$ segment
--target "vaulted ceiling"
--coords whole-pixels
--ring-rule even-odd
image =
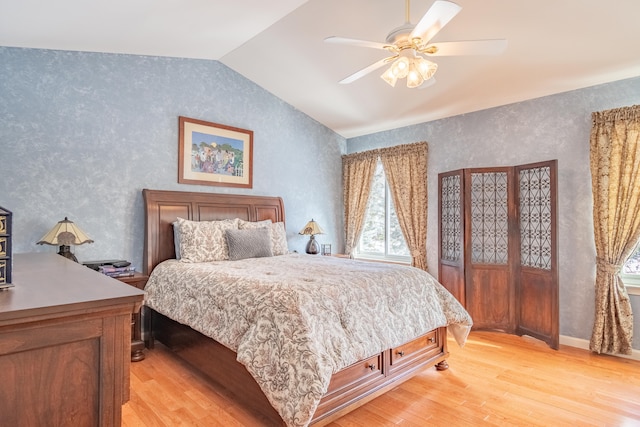
[[[321,123],[347,138],[479,110],[640,75],[640,0],[455,0],[463,9],[434,37],[433,41],[457,41],[487,39],[507,39],[507,50],[499,56],[444,56],[431,59],[439,65],[434,84],[418,89],[409,89],[400,82],[393,88],[379,78],[383,68],[345,86],[337,82],[389,54],[381,50],[324,43],[325,37],[334,36],[384,42],[389,32],[405,22],[405,0],[139,0],[135,1],[115,0],[0,0],[0,45],[4,46],[119,53],[218,60]],[[415,24],[431,6],[434,0],[412,0],[410,21]]]

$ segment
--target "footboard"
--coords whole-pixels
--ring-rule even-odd
[[[446,328],[438,328],[405,344],[382,352],[343,369],[332,376],[327,392],[321,401],[310,424],[317,426],[324,425],[349,412],[409,379],[418,372],[427,367],[434,366],[439,369],[446,369],[447,345]],[[236,361],[236,353],[187,326],[178,323],[148,308],[152,337],[172,349],[174,353],[200,371],[210,379],[230,391],[244,407],[262,416],[268,425],[284,425],[283,421],[270,404],[255,381],[242,364]]]

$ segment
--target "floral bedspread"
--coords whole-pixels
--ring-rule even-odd
[[[471,318],[454,297],[428,273],[412,267],[302,254],[289,254],[273,257],[203,263],[185,263],[174,260],[165,261],[154,269],[145,289],[145,305],[214,339],[237,353],[237,360],[245,366],[288,426],[304,426],[309,423],[320,400],[327,389],[332,374],[349,365],[392,347],[397,346],[438,327],[447,326],[460,345],[464,344],[472,323]]]

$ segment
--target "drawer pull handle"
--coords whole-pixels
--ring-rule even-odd
[[[374,364],[370,364],[368,365],[369,369],[373,371],[375,369],[375,365]]]
[[[436,341],[435,338],[436,337],[429,337],[428,340],[428,342],[433,343]]]
[[[403,351],[398,351],[397,354],[401,357],[405,355],[405,352]]]

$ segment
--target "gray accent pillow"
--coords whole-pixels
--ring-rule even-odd
[[[276,256],[289,253],[285,227],[283,222],[272,223],[271,219],[255,222],[251,222],[239,219],[239,229],[247,229],[266,228],[270,230],[272,256]]]
[[[249,258],[272,257],[270,229],[265,228],[254,228],[256,229],[232,230],[226,230],[226,237],[229,250],[229,260],[239,260]]]

